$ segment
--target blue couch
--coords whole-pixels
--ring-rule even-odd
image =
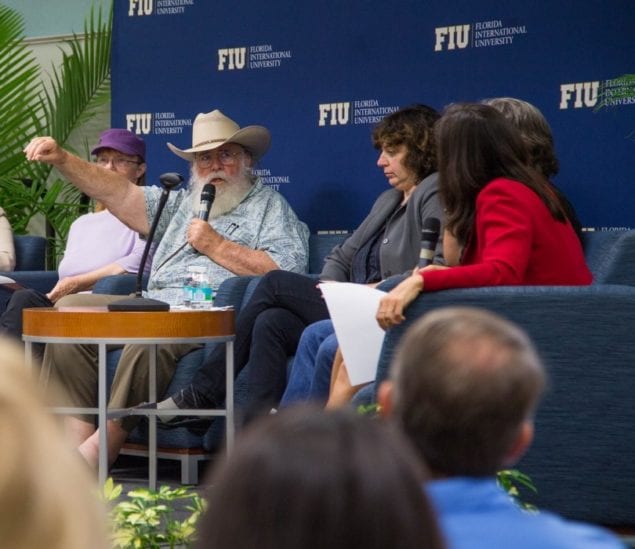
[[[538,495],[524,494],[526,500],[571,518],[612,526],[635,526],[635,459],[635,405],[635,338],[632,331],[635,324],[635,231],[585,232],[585,256],[594,276],[594,285],[587,287],[505,287],[451,290],[421,295],[407,310],[407,320],[401,325],[387,332],[378,366],[377,383],[386,377],[395,346],[409,326],[428,311],[442,306],[463,305],[489,309],[515,322],[528,332],[547,366],[551,383],[536,416],[536,436],[533,446],[516,467],[532,478],[538,490]],[[362,390],[356,399],[357,403],[374,402],[376,382]],[[397,281],[385,281],[383,289],[393,287]]]
[[[594,275],[594,284],[588,287],[506,287],[452,290],[421,295],[408,310],[406,323],[387,332],[378,366],[377,381],[364,389],[355,400],[357,404],[374,402],[377,383],[385,379],[396,344],[410,324],[431,309],[452,305],[462,305],[486,308],[507,317],[525,329],[534,341],[549,371],[550,385],[536,416],[536,435],[534,443],[517,467],[532,477],[539,494],[524,493],[523,498],[543,508],[552,510],[570,518],[612,526],[635,527],[635,505],[631,502],[635,489],[635,434],[632,429],[635,424],[635,338],[631,332],[635,319],[635,231],[608,231],[584,233],[585,257]],[[248,298],[257,283],[257,278],[230,278],[219,288],[219,297],[239,307]],[[215,424],[202,441],[207,448],[215,448],[222,434]],[[236,385],[236,399],[239,404],[244,386],[239,376]],[[391,289],[400,279],[383,282],[382,289]],[[320,271],[314,264],[312,272]],[[327,248],[338,242],[328,242]]]
[[[635,447],[635,408],[632,403],[635,392],[635,340],[630,331],[635,318],[635,231],[585,232],[585,256],[594,276],[594,285],[587,287],[507,287],[451,290],[423,295],[412,304],[404,324],[387,332],[377,371],[377,382],[386,377],[395,346],[409,325],[428,310],[449,305],[466,305],[486,308],[503,315],[523,327],[532,337],[548,368],[551,382],[536,418],[536,439],[531,449],[517,467],[531,476],[539,491],[537,495],[523,494],[525,499],[571,518],[614,526],[635,526],[635,509],[630,496],[635,493],[635,465],[632,458]],[[223,424],[217,420],[203,437],[198,437],[183,429],[159,431],[159,445],[172,447],[216,449],[222,440]],[[231,304],[238,310],[249,297],[258,281],[256,277],[235,277],[224,282],[218,290],[217,304]],[[345,237],[338,235],[312,235],[311,240],[311,273],[319,272],[324,254]],[[199,366],[206,351],[201,350],[182,358],[168,393],[186,384]],[[364,389],[355,400],[359,403],[374,402],[376,382]],[[236,401],[240,403],[245,387],[242,375],[236,381]],[[132,435],[131,440],[144,441],[144,432],[140,430]],[[384,290],[394,286],[397,279],[383,283]]]

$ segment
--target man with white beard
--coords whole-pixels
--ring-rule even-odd
[[[275,269],[305,272],[308,259],[308,228],[297,217],[285,199],[252,175],[252,168],[270,146],[270,132],[262,126],[241,127],[218,110],[197,115],[192,128],[192,148],[182,150],[169,143],[170,150],[191,163],[191,178],[188,188],[171,192],[157,226],[155,236],[156,247],[146,296],[176,305],[181,300],[183,283],[189,266],[204,266],[214,289],[228,277],[238,275],[260,275]],[[85,161],[63,149],[51,137],[37,137],[24,148],[27,159],[52,164],[72,183],[89,196],[102,202],[120,220],[143,235],[147,235],[157,209],[162,189],[156,186],[136,187],[120,175]],[[68,406],[95,407],[97,402],[97,350],[95,345],[58,345],[48,344],[44,355],[42,377],[44,383],[54,380],[67,390],[68,398],[63,404]],[[148,399],[148,350],[144,345],[126,345],[123,350],[111,389],[109,407],[128,409]],[[93,415],[66,417],[67,431],[88,463],[95,466],[98,461],[98,434]],[[161,346],[157,354],[157,394],[165,393],[180,357],[201,345],[177,344]],[[108,420],[108,451],[110,464],[115,459],[128,434],[140,420],[139,416],[131,416],[118,420]],[[209,182],[216,187],[216,196],[207,222],[197,218],[202,186]],[[92,294],[75,296],[72,305],[104,305],[122,297]],[[68,301],[61,300],[59,305],[70,305]]]

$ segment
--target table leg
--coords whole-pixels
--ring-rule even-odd
[[[107,423],[106,376],[106,365],[107,361],[106,354],[106,343],[98,343],[98,418],[99,440],[98,477],[100,484],[105,483],[108,473],[108,460]]]
[[[234,442],[235,426],[234,421],[234,353],[233,349],[234,345],[233,339],[226,342],[226,404],[226,447],[228,452],[230,452],[233,446]]]
[[[157,479],[157,416],[151,413],[148,417],[149,430],[148,435],[148,449],[149,471],[149,488],[156,491]],[[149,402],[157,402],[156,385],[157,344],[149,346]]]
[[[32,368],[35,366],[33,362],[32,348],[32,344],[30,341],[26,341],[25,344],[25,360],[26,364],[30,366]]]

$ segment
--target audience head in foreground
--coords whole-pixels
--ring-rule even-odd
[[[531,442],[533,431],[533,414],[545,384],[544,369],[529,339],[519,328],[489,312],[465,308],[448,308],[431,312],[413,326],[403,338],[392,366],[392,400],[387,406],[430,467],[434,476],[492,476],[503,467],[513,465]]]
[[[512,323],[490,312],[471,308],[444,308],[428,313],[410,328],[400,343],[392,365],[391,379],[380,387],[379,401],[384,413],[392,416],[415,445],[424,461],[430,466],[434,480],[426,484],[426,491],[434,504],[444,533],[451,546],[456,549],[501,547],[530,548],[597,548],[622,547],[617,538],[600,529],[580,523],[568,522],[548,512],[530,513],[521,510],[496,483],[495,475],[498,470],[514,465],[530,445],[533,435],[533,415],[545,385],[546,376],[543,365],[527,335]]]
[[[97,487],[91,480],[86,467],[77,454],[64,444],[60,428],[46,409],[31,370],[25,365],[23,353],[17,345],[7,339],[0,339],[0,435],[2,442],[0,463],[0,545],[14,549],[79,549],[107,547],[107,516],[97,497]]]
[[[424,470],[412,449],[402,436],[388,424],[357,415],[351,411],[324,412],[315,408],[300,406],[257,421],[242,433],[227,461],[213,470],[208,495],[209,507],[199,524],[199,548],[318,549],[369,549],[390,547],[411,548],[438,548],[443,546],[434,515],[420,487],[424,477]]]

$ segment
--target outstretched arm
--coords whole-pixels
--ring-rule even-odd
[[[90,197],[100,201],[119,219],[132,229],[145,235],[149,232],[149,226],[145,209],[145,201],[142,189],[138,187],[121,175],[81,159],[60,147],[58,143],[52,137],[36,137],[24,149],[26,157],[29,161],[37,161],[49,164],[56,168],[73,184]]]

